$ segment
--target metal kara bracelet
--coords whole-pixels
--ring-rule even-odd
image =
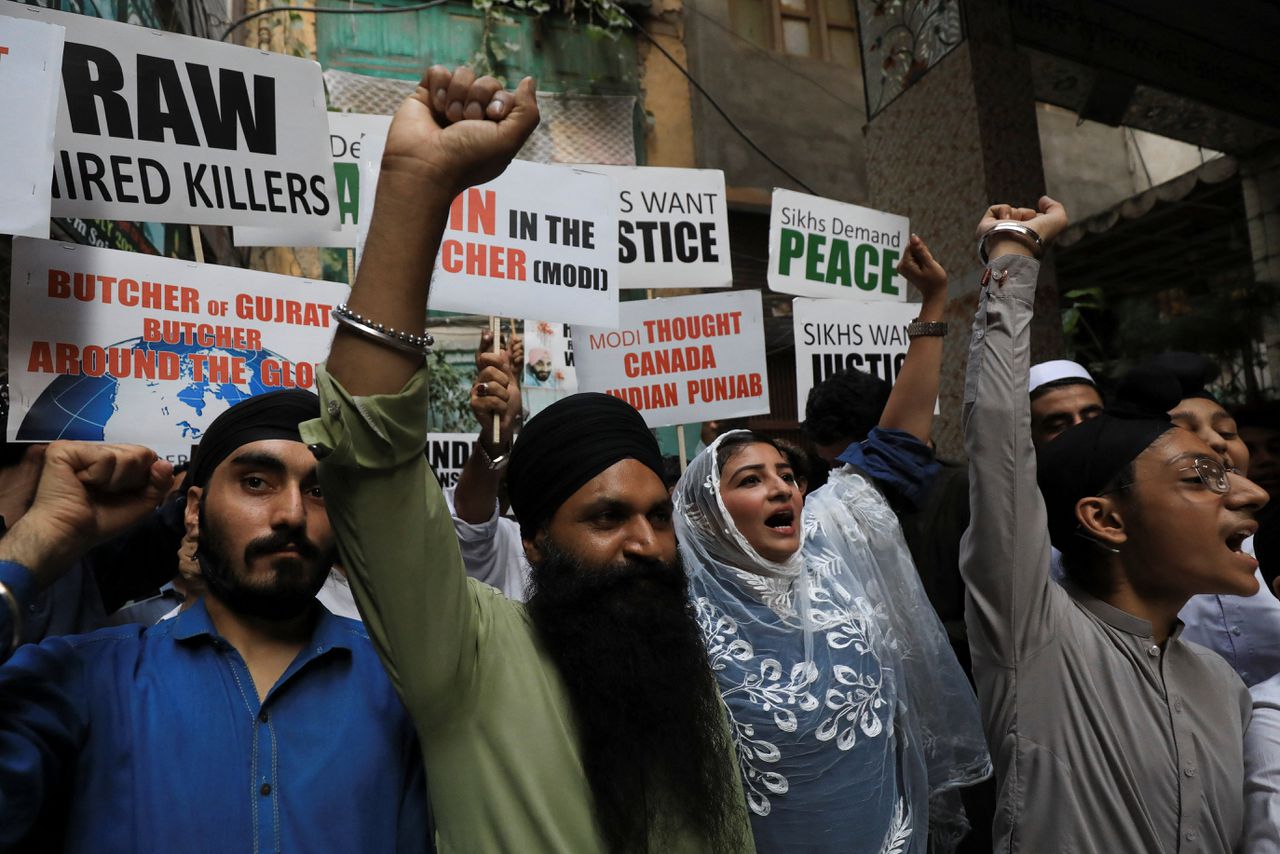
[[[339,304],[333,308],[331,314],[335,321],[351,330],[386,346],[405,352],[423,356],[430,355],[434,343],[433,335],[425,331],[420,335],[393,329],[385,326],[350,310],[346,304]]]
[[[1,661],[10,653],[20,645],[22,636],[23,616],[16,597],[3,582],[0,582],[0,599],[5,602],[11,614],[12,630],[12,638],[0,638],[0,654]],[[4,649],[4,644],[8,644],[8,651]]]
[[[978,253],[983,266],[989,262],[987,244],[992,235],[1001,234],[1014,239],[1023,244],[1032,251],[1035,258],[1039,259],[1043,253],[1043,243],[1038,233],[1029,227],[1021,223],[1009,221],[1002,221],[997,223],[980,237],[978,243]]]

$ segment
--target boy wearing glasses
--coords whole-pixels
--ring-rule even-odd
[[[1177,384],[1165,373],[1129,375],[1107,412],[1068,429],[1036,453],[1032,445],[1027,397],[1030,328],[1040,247],[1067,225],[1062,206],[1045,197],[1037,209],[989,208],[978,231],[991,258],[974,328],[965,393],[965,432],[970,464],[971,525],[962,547],[961,568],[970,595],[966,613],[976,681],[987,735],[996,762],[999,799],[994,834],[1000,851],[1233,851],[1243,831],[1243,733],[1250,714],[1249,694],[1223,659],[1181,639],[1177,611],[1198,593],[1253,594],[1256,562],[1239,549],[1267,495],[1247,478],[1226,471],[1213,449],[1189,430],[1175,429],[1167,414],[1181,398]],[[1048,578],[1050,541],[1063,552],[1067,578],[1061,588]]]

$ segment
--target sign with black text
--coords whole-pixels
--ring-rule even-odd
[[[761,292],[749,290],[622,303],[619,330],[573,326],[574,352],[580,390],[603,392],[623,399],[640,411],[650,428],[766,413],[770,411],[765,353]]]
[[[920,306],[914,303],[868,302],[796,298],[792,304],[796,358],[798,414],[803,419],[810,389],[831,375],[844,370],[858,369],[894,384],[905,359],[909,343],[906,331],[907,325],[918,315]]]
[[[233,241],[236,246],[309,246],[335,248],[355,248],[360,217],[360,161],[367,141],[377,139],[383,144],[391,122],[392,116],[351,113],[328,112],[329,142],[334,174],[334,195],[330,202],[338,212],[338,227],[337,231],[324,229],[320,223],[310,224],[304,222],[298,227],[238,227],[234,229]]]
[[[470,456],[477,435],[473,433],[443,433],[431,432],[427,434],[426,457],[442,488],[450,488],[456,486],[462,470]]]
[[[906,280],[895,272],[910,239],[909,221],[904,217],[854,205],[783,189],[774,189],[770,220],[768,286],[772,291],[808,297],[866,300],[877,299],[901,301],[906,300]]]
[[[583,165],[584,170],[601,172],[613,178],[618,186],[619,274],[621,288],[650,289],[675,288],[720,288],[732,285],[732,274],[724,174],[719,170]]]
[[[53,146],[65,30],[59,25],[0,16],[0,117],[0,151],[4,151],[5,165],[0,171],[0,233],[45,238],[49,236],[51,202],[49,177],[53,167]]]
[[[328,126],[320,67],[314,61],[1,0],[0,14],[61,25],[67,31],[62,63],[62,92],[54,144],[52,211],[55,216],[216,225],[294,226],[305,221],[331,230],[338,222],[332,199],[332,166],[327,144]]]

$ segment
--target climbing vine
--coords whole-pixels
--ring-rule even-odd
[[[589,32],[616,39],[630,24],[614,0],[472,0],[472,7],[482,13],[484,19],[479,48],[470,63],[479,73],[499,76],[503,66],[521,50],[521,45],[504,37],[500,31],[500,27],[517,25],[515,14],[529,15],[538,19],[549,13],[560,13],[575,23],[582,23]]]

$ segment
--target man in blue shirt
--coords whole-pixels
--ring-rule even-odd
[[[313,457],[298,435],[298,424],[319,415],[318,399],[307,392],[278,392],[238,403],[209,425],[190,473],[186,525],[200,533],[199,560],[209,593],[180,616],[150,628],[127,626],[21,646],[0,669],[0,848],[81,851],[420,851],[432,849],[417,736],[360,623],[329,614],[314,598],[332,563],[334,544]],[[7,649],[25,603],[94,543],[125,530],[152,510],[170,483],[171,468],[143,447],[56,442],[49,447],[33,506],[0,543],[0,653]]]

